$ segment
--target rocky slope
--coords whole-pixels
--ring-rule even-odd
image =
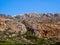
[[[2,14],[0,14],[0,31],[4,31],[7,30],[11,32],[15,32],[17,33],[21,32],[19,33],[24,34],[29,31],[30,32],[34,35],[40,38],[40,37],[44,37],[45,36],[49,38],[52,37],[58,38],[59,42],[60,40],[60,14],[52,14],[50,13],[46,14],[32,13],[25,13],[27,14],[23,14],[15,16],[14,17]]]
[[[60,38],[60,14],[50,14],[52,13],[44,14],[32,13],[26,13],[26,14],[15,16],[15,19],[16,17],[18,21],[23,23],[23,25],[24,23],[27,28],[27,30],[31,31],[32,33],[39,37],[45,36],[50,37],[55,37]]]
[[[27,30],[25,25],[20,22],[19,22],[14,18],[10,16],[2,15],[0,13],[0,31],[10,30],[8,31],[13,32],[17,32],[15,33],[21,32],[21,34],[24,34]]]

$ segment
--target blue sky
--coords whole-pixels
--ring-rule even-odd
[[[26,13],[31,12],[46,13],[60,13],[60,0],[0,0],[0,14],[6,14],[13,15]]]

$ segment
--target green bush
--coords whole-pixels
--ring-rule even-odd
[[[28,31],[23,35],[20,35],[20,32],[18,33],[19,34],[14,37],[10,37],[10,39],[8,36],[13,34],[17,34],[15,33],[11,33],[8,31],[4,31],[6,32],[2,32],[0,36],[0,45],[57,45],[58,44],[59,45],[60,43],[59,41],[59,43],[55,43],[56,39],[54,38],[43,37],[39,38],[31,33],[32,32]],[[6,35],[8,37],[3,37]],[[22,39],[24,38],[28,40],[26,40]],[[20,37],[23,36],[23,38]],[[30,40],[30,42],[27,41]],[[7,33],[9,34],[6,34]],[[18,38],[19,38],[19,39],[18,40]],[[7,39],[8,39],[8,40],[7,41]]]

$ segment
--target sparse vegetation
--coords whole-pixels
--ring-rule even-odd
[[[31,44],[32,45],[32,44],[39,45],[46,45],[55,44],[56,43],[55,40],[57,39],[44,37],[39,38],[34,35],[29,31],[27,31],[24,35],[20,35],[20,33],[17,33],[19,34],[8,32],[10,31],[5,31],[2,33],[0,33],[1,34],[0,37],[1,37],[0,40],[0,45],[21,45],[19,44],[23,45],[26,44],[27,45]],[[16,34],[15,36],[11,36],[14,34]]]
[[[30,13],[29,13],[19,16],[12,17],[3,15],[4,14],[1,15],[0,13],[0,45],[25,45],[23,44],[28,45],[33,45],[31,44],[38,45],[59,45],[60,43],[60,24],[59,26],[60,22],[59,24],[60,20],[60,14],[54,14],[56,15],[50,14],[44,14],[40,15],[42,14]]]

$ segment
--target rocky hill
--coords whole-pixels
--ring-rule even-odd
[[[35,34],[35,35],[39,37],[44,36],[51,37],[51,36],[55,37],[59,37],[60,39],[59,35],[60,37],[60,14],[52,14],[50,13],[46,14],[42,14],[32,13],[28,13],[26,14],[15,16],[15,19],[16,17],[18,21],[23,23],[23,25],[24,23],[27,28],[30,28],[26,30],[29,30],[30,29],[31,32]]]
[[[14,32],[18,33],[20,30],[21,33],[25,33],[27,30],[25,25],[20,22],[17,22],[19,21],[14,18],[10,16],[7,16],[2,14],[2,16],[0,13],[0,31],[10,30],[8,31],[13,32]]]
[[[30,35],[30,33],[33,35],[39,38],[43,37],[52,38],[57,38],[57,39],[60,43],[60,14],[56,14],[58,13],[54,14],[49,13],[45,14],[33,13],[25,13],[27,14],[16,15],[18,16],[13,16],[13,17],[8,15],[2,14],[0,14],[0,31],[5,32],[3,31],[8,31],[13,33],[14,32],[17,34],[15,35],[19,34],[24,35],[29,32],[30,32],[29,35]],[[28,39],[24,36],[22,37],[26,40]],[[31,39],[29,39],[30,41],[31,43]],[[30,37],[31,37],[32,36],[30,36]],[[33,40],[33,42],[34,42],[34,41]]]

